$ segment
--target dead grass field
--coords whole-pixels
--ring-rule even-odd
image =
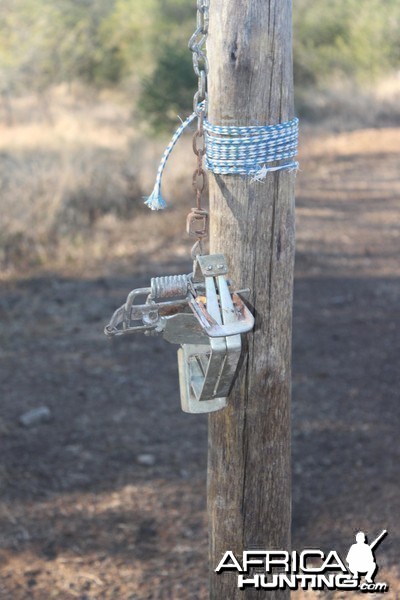
[[[15,123],[12,127],[0,124],[0,171],[2,214],[0,225],[0,264],[5,273],[42,268],[78,268],[104,261],[105,253],[108,259],[125,257],[140,249],[152,251],[152,242],[147,229],[153,229],[155,239],[169,239],[180,231],[181,222],[175,227],[177,215],[173,212],[183,201],[189,205],[192,196],[190,178],[193,167],[186,139],[177,149],[165,177],[165,190],[171,201],[172,210],[164,220],[148,224],[149,214],[143,203],[145,196],[151,192],[158,163],[166,142],[146,139],[145,134],[131,123],[131,105],[106,98],[94,100],[86,96],[72,99],[62,89],[54,91],[50,114],[41,112],[39,100],[33,96],[14,101]]]
[[[150,275],[190,271],[189,243],[183,235],[185,216],[191,204],[190,174],[194,165],[185,141],[178,148],[166,176],[166,194],[172,209],[158,215],[142,207],[142,196],[150,192],[163,142],[151,143],[129,122],[130,107],[111,98],[71,100],[64,92],[55,93],[48,116],[31,97],[15,105],[15,126],[0,128],[0,160],[2,217],[0,227],[0,261],[3,267],[0,296],[1,417],[0,598],[7,600],[204,600],[207,596],[207,548],[205,499],[207,418],[180,413],[175,348],[158,339],[136,337],[108,342],[102,332],[104,324],[132,287],[146,285]],[[399,491],[398,398],[399,383],[400,122],[398,127],[365,128],[334,134],[319,126],[304,126],[297,186],[297,247],[294,313],[293,378],[293,548],[318,547],[345,555],[356,531],[363,528],[372,539],[385,527],[390,535],[378,549],[379,581],[389,582],[388,600],[399,598]],[[50,408],[51,420],[31,428],[20,427],[18,419],[26,410],[43,404]],[[359,598],[362,594],[296,592],[294,598]],[[147,465],[141,455],[152,455]]]

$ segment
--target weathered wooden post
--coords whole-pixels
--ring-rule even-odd
[[[221,252],[226,256],[232,277],[238,287],[249,285],[256,318],[255,330],[245,338],[248,350],[226,409],[209,415],[208,503],[210,551],[210,600],[234,600],[242,596],[260,598],[260,590],[237,590],[237,573],[214,574],[214,570],[225,551],[231,550],[241,556],[243,549],[289,549],[291,512],[290,459],[291,324],[295,226],[294,207],[294,172],[282,171],[268,174],[264,182],[251,182],[249,178],[231,175],[210,177],[211,252]],[[245,126],[280,123],[293,117],[291,0],[211,0],[210,5],[210,27],[207,47],[210,66],[209,79],[209,121],[216,124]],[[264,592],[272,599],[289,598],[289,590]]]

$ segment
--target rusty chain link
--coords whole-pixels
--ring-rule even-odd
[[[192,145],[193,151],[197,158],[197,166],[193,174],[192,183],[196,200],[196,207],[191,209],[187,217],[187,231],[189,235],[197,237],[197,241],[192,249],[192,257],[202,253],[202,239],[208,235],[208,212],[202,208],[202,200],[207,188],[207,175],[203,167],[203,158],[206,152],[203,125],[208,106],[207,82],[208,70],[208,62],[205,50],[208,31],[209,17],[209,0],[197,0],[197,16],[196,29],[189,41],[189,47],[192,52],[193,65],[194,71],[198,78],[198,87],[193,100],[193,109],[198,118],[198,127],[193,136]]]

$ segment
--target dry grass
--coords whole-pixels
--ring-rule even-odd
[[[159,239],[159,228],[170,231],[166,240],[177,232],[171,212],[166,219],[153,219],[152,225],[147,224],[151,214],[143,206],[143,196],[151,192],[158,163],[165,142],[146,140],[144,134],[136,128],[130,116],[131,106],[117,98],[71,97],[63,90],[55,90],[44,111],[36,97],[17,99],[13,104],[13,125],[0,125],[0,172],[2,196],[2,218],[0,226],[0,264],[7,272],[41,266],[49,267],[82,266],[100,260],[106,254],[108,258],[126,256],[137,250],[139,243],[144,251],[146,243],[151,251],[152,240],[141,232],[154,228],[154,237]],[[165,188],[167,196],[174,196],[173,206],[189,194],[191,162],[185,182],[180,165],[187,155],[187,145],[183,141],[183,147],[178,148],[173,161],[175,168],[165,175]],[[121,246],[121,230],[126,232],[126,242]]]
[[[339,80],[335,83],[332,79],[328,89],[302,88],[297,95],[297,107],[302,116],[318,128],[324,131],[329,130],[335,132],[340,132],[363,128],[395,126],[400,122],[400,72],[378,82],[374,81],[361,87],[357,82]]]
[[[190,183],[193,162],[187,137],[176,147],[165,175],[165,193],[172,209],[161,215],[155,215],[143,207],[143,197],[151,192],[158,163],[167,140],[150,140],[141,126],[133,121],[130,99],[116,94],[92,95],[86,90],[74,90],[73,95],[64,87],[54,89],[47,97],[29,96],[12,100],[11,110],[12,122],[0,124],[0,171],[2,218],[0,224],[0,267],[7,273],[35,268],[92,268],[105,259],[130,262],[144,253],[151,253],[163,245],[167,254],[171,240],[184,252],[189,243],[184,234],[184,220],[192,198]],[[333,90],[329,96],[313,93],[307,99],[310,115],[325,116],[319,126],[326,130],[348,129],[396,120],[400,103],[400,77],[393,77],[368,92]],[[373,148],[374,132],[366,132],[366,147]],[[351,152],[351,138],[343,139],[344,152]],[[10,111],[3,111],[4,121],[10,120]],[[393,151],[398,144],[393,133]],[[332,151],[337,152],[335,137]],[[303,125],[303,131],[307,137],[307,126]],[[312,136],[316,128],[313,124]]]

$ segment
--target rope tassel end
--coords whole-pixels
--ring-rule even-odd
[[[165,209],[167,205],[161,193],[160,185],[156,185],[153,190],[150,196],[145,200],[144,204],[152,210],[156,211]]]

